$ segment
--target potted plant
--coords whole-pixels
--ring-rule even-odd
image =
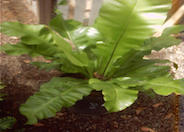
[[[132,0],[128,1],[124,0],[106,0],[101,7],[99,14],[93,26],[82,26],[81,23],[74,20],[64,20],[61,13],[57,12],[57,16],[50,21],[49,26],[43,25],[27,25],[16,22],[3,22],[0,27],[2,33],[12,36],[20,36],[22,41],[14,45],[8,44],[1,46],[2,50],[11,55],[18,55],[27,54],[33,57],[42,56],[52,61],[51,63],[35,62],[31,63],[47,70],[56,69],[64,73],[79,73],[83,75],[84,79],[79,79],[71,77],[54,77],[49,82],[42,85],[39,92],[29,98],[20,108],[20,112],[28,118],[27,124],[35,124],[40,119],[49,118],[53,116],[64,107],[69,107],[75,104],[76,100],[81,100],[84,96],[88,96],[92,90],[102,91],[104,101],[105,101],[104,105],[108,112],[116,112],[124,109],[131,105],[137,99],[139,90],[147,93],[152,88],[157,94],[168,95],[173,92],[178,93],[184,93],[184,83],[182,79],[178,80],[173,80],[172,76],[167,72],[171,67],[156,65],[158,63],[165,63],[169,61],[161,60],[153,60],[145,59],[144,56],[150,54],[152,50],[160,50],[161,48],[179,44],[181,40],[177,39],[173,36],[171,34],[180,32],[184,30],[184,25],[178,25],[165,29],[160,37],[151,37],[152,34],[156,32],[163,23],[171,6],[171,2],[167,0],[156,0],[152,1],[148,0]]]

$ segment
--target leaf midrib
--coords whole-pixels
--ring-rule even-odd
[[[52,99],[48,101],[48,102],[44,104],[36,110],[35,111],[32,115],[35,115],[36,117],[36,113],[46,106],[50,103],[51,103],[55,100],[59,98],[59,96],[61,96],[67,93],[68,92],[69,92],[75,88],[73,87],[69,89],[58,95]]]
[[[70,33],[67,29],[67,28],[64,23],[63,21],[65,20],[61,20],[63,26],[68,36],[68,37],[72,42],[75,46],[76,50],[76,51],[80,53],[80,52],[79,48],[78,48],[73,40],[73,39],[70,34]]]
[[[111,84],[115,91],[117,96],[116,97],[116,101],[114,102],[118,102],[119,98],[119,96],[117,88],[114,86],[116,84],[112,85],[114,84]],[[118,85],[117,84],[117,86],[118,86]]]
[[[132,16],[135,11],[141,0],[138,0],[134,8],[133,9],[131,14],[129,18],[123,31],[115,45],[112,52],[110,57],[108,61],[106,66],[102,75],[104,76],[105,73],[113,57],[119,43],[121,39],[124,35],[129,25],[130,19],[131,21]]]

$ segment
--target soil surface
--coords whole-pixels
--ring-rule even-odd
[[[174,94],[167,96],[162,96],[158,95],[154,98],[149,97],[143,93],[139,93],[139,96],[135,103],[126,109],[122,111],[118,112],[95,116],[89,116],[77,114],[73,113],[66,108],[62,109],[57,115],[52,118],[42,120],[38,123],[34,125],[24,125],[27,120],[24,116],[19,113],[19,108],[28,98],[39,90],[40,85],[44,83],[49,81],[52,77],[61,75],[61,73],[57,71],[53,70],[48,72],[41,70],[34,66],[29,63],[32,61],[48,61],[41,57],[32,58],[27,55],[15,56],[10,56],[3,52],[1,52],[0,55],[1,59],[0,60],[0,73],[2,82],[8,86],[0,91],[6,94],[3,101],[0,102],[0,118],[2,117],[11,116],[16,117],[17,121],[13,128],[6,131],[9,132],[19,131],[30,132],[88,132],[86,131],[95,132],[178,132],[182,122],[181,122],[179,126],[178,109],[178,97]],[[6,21],[19,21],[26,24],[38,24],[35,16],[29,7],[25,0],[0,0],[1,8],[1,16],[0,18],[1,22]],[[173,63],[168,64],[171,66],[171,72],[176,79],[183,78],[184,76],[184,42],[177,46],[173,46],[167,49],[163,49],[159,52],[153,51],[152,55],[148,56],[150,58],[169,59],[174,63],[178,64],[178,69],[174,68]],[[18,42],[20,38],[14,37],[9,37],[0,33],[1,37],[1,45],[7,42],[14,44]]]

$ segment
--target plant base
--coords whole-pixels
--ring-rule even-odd
[[[71,112],[80,114],[85,115],[92,115],[92,116],[96,115],[100,115],[107,114],[108,113],[104,106],[104,102],[102,93],[101,92],[93,91],[92,91],[90,95],[85,97],[81,100],[77,101],[75,105],[69,108],[68,108]]]

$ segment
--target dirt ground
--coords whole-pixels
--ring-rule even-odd
[[[39,90],[39,86],[44,83],[49,81],[52,77],[62,75],[57,71],[53,71],[47,72],[29,64],[32,61],[46,61],[43,57],[32,58],[27,55],[15,56],[10,56],[3,52],[0,52],[0,77],[2,82],[8,86],[2,91],[0,91],[8,95],[3,99],[5,100],[0,102],[0,117],[11,116],[15,117],[17,120],[17,122],[12,129],[7,131],[8,132],[20,131],[29,132],[88,132],[86,131],[95,132],[163,132],[178,132],[180,127],[180,131],[183,132],[182,128],[182,124],[179,120],[178,113],[178,97],[174,94],[167,96],[159,96],[158,94],[156,98],[151,98],[143,93],[139,93],[139,97],[133,105],[126,109],[122,111],[98,116],[85,116],[78,114],[73,113],[66,109],[62,109],[55,117],[48,119],[41,120],[38,124],[32,125],[24,125],[27,119],[19,113],[19,108],[22,103],[24,103],[29,96],[35,93]],[[6,21],[19,21],[26,24],[37,24],[36,17],[26,3],[26,0],[0,0],[1,13],[0,20],[1,22]],[[158,59],[168,59],[174,63],[178,64],[178,69],[174,69],[173,63],[169,64],[171,68],[170,72],[174,75],[175,79],[184,78],[184,41],[178,46],[174,46],[157,52],[153,51],[149,58]],[[19,41],[17,37],[9,37],[1,33],[1,45],[9,42],[13,44]]]

